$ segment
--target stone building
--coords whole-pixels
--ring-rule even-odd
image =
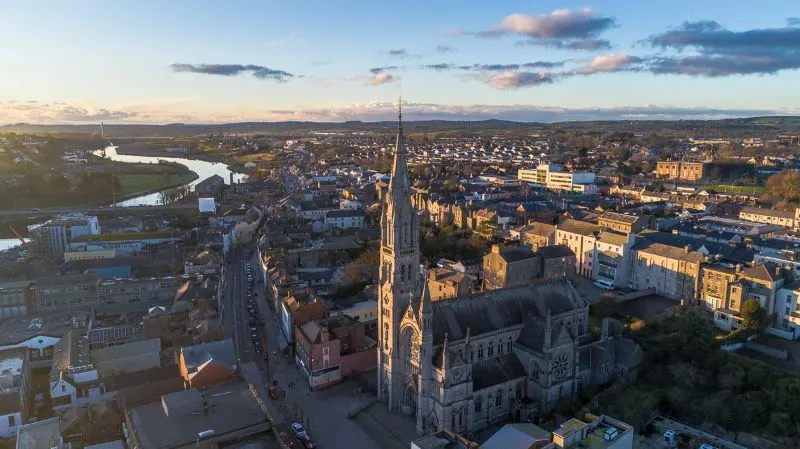
[[[489,290],[503,288],[524,284],[540,277],[541,265],[539,256],[527,247],[516,247],[502,248],[498,245],[493,245],[490,252],[483,257],[483,273],[484,277],[483,290]]]

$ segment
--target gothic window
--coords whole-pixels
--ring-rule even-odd
[[[553,362],[553,366],[552,371],[556,378],[563,378],[567,376],[569,372],[569,360],[567,354],[559,354]]]
[[[482,411],[482,399],[479,395],[479,397],[476,397],[474,403],[474,407],[475,413],[481,413]]]
[[[495,405],[498,407],[502,406],[503,400],[503,393],[502,389],[498,389],[497,392],[495,400]]]
[[[482,360],[483,358],[483,346],[481,345],[479,345],[478,350],[478,360]]]
[[[507,352],[512,352],[513,345],[511,337],[509,337],[507,343]]]
[[[538,380],[540,375],[540,371],[539,366],[536,362],[532,362],[531,370],[531,374],[533,378]]]
[[[497,345],[497,349],[498,355],[502,355],[503,353],[503,346],[502,341],[498,341]]]
[[[487,355],[488,357],[492,357],[494,352],[494,347],[492,343],[489,343],[487,347]]]

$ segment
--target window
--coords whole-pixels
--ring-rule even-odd
[[[478,350],[478,360],[482,360],[483,358],[483,346],[481,345],[479,345]]]
[[[488,345],[487,354],[488,357],[492,357],[494,352],[494,347],[491,343]]]
[[[512,340],[509,336],[507,343],[507,352],[512,352],[513,345]]]
[[[62,384],[61,387],[61,392],[65,392],[66,390],[66,386]]]
[[[495,405],[499,407],[502,406],[503,401],[502,398],[503,393],[502,390],[498,390],[497,393],[495,400]]]
[[[11,427],[15,427],[16,425],[16,420],[15,415],[8,415],[8,426]]]
[[[482,398],[480,397],[478,397],[475,399],[474,406],[475,413],[479,413],[482,412]]]
[[[503,353],[503,346],[502,341],[499,341],[497,344],[497,349],[498,355],[502,355]]]

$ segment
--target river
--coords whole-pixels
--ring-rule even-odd
[[[185,166],[198,175],[198,179],[188,184],[192,187],[198,183],[216,174],[220,176],[224,179],[226,184],[230,182],[230,176],[231,172],[226,164],[217,162],[210,162],[196,159],[192,159],[171,157],[161,157],[141,156],[118,154],[116,146],[110,146],[105,149],[105,157],[114,161],[136,163],[157,163],[160,161],[165,161],[177,163]],[[155,192],[128,199],[117,203],[118,207],[140,206],[147,205],[158,205],[159,193]],[[240,173],[233,173],[234,182],[244,181],[248,177]],[[97,156],[102,156],[102,150],[94,151]]]

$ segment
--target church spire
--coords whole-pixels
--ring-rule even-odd
[[[406,155],[405,141],[402,124],[402,99],[398,107],[398,121],[396,147],[395,157],[392,169],[390,186],[389,191],[401,195],[410,195],[409,186],[408,173]]]

